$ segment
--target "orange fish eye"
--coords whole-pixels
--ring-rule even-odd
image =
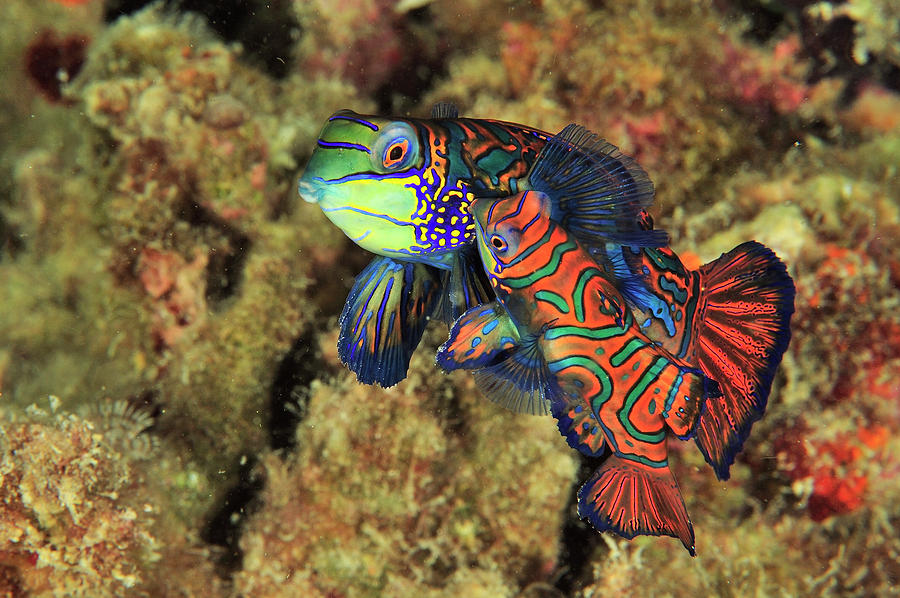
[[[495,249],[500,252],[506,251],[508,245],[506,241],[501,236],[497,235],[492,235],[490,242]]]
[[[398,166],[405,158],[409,150],[409,140],[405,138],[398,138],[386,147],[384,152],[382,162],[385,169],[392,169]]]

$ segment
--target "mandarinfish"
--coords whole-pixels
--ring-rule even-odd
[[[725,479],[754,422],[763,416],[776,369],[789,342],[795,290],[783,263],[765,246],[750,240],[697,270],[688,270],[667,244],[667,234],[654,228],[646,209],[653,201],[653,185],[642,169],[630,158],[583,127],[569,125],[555,136],[521,125],[488,120],[458,118],[451,105],[438,104],[430,119],[387,119],[341,111],[329,118],[300,183],[300,192],[308,201],[317,201],[329,217],[354,241],[380,255],[355,280],[340,320],[339,355],[361,382],[390,386],[403,379],[426,324],[433,315],[451,323],[466,310],[489,302],[495,297],[475,247],[475,222],[470,208],[531,191],[541,192],[548,205],[541,217],[561,227],[572,236],[608,283],[618,292],[645,335],[677,359],[717,382],[722,396],[709,398],[697,425],[695,442],[720,479]],[[501,402],[522,412],[547,413],[548,402],[504,397]]]
[[[652,203],[653,186],[646,174],[634,161],[581,127],[569,126],[560,137],[568,147],[588,146],[591,152],[579,154],[593,172],[592,186],[603,185],[602,192],[583,198],[577,192],[578,179],[566,181],[568,195],[564,195],[533,175],[535,161],[553,135],[527,126],[491,120],[460,118],[452,104],[435,105],[431,119],[393,118],[360,115],[345,109],[331,116],[320,133],[316,148],[299,182],[299,193],[306,201],[318,203],[328,218],[358,245],[378,255],[356,279],[340,319],[339,356],[362,382],[391,386],[405,378],[411,356],[419,342],[428,319],[434,316],[451,323],[460,313],[493,298],[473,246],[475,232],[469,206],[475,198],[507,196],[526,189],[541,189],[554,201],[551,217],[567,225],[611,270],[612,264],[605,256],[605,246],[660,247],[667,243],[666,233],[640,227],[640,212]],[[621,270],[622,283],[633,276]]]

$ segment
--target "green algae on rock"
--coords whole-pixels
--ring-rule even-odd
[[[357,384],[347,376],[330,384],[315,384],[306,416],[297,433],[298,453],[284,459],[268,454],[261,464],[266,481],[261,510],[250,518],[241,545],[245,552],[244,569],[235,576],[240,594],[274,596],[325,596],[336,592],[359,596],[402,595],[454,596],[462,580],[476,572],[487,586],[506,588],[500,595],[516,595],[516,587],[540,579],[554,569],[559,547],[556,541],[575,466],[551,422],[543,418],[522,418],[483,403],[468,380],[458,390],[448,384],[434,385],[428,360],[414,360],[411,378],[396,389],[382,390]],[[486,589],[470,595],[489,595]]]

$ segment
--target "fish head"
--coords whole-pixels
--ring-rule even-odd
[[[502,278],[521,269],[524,259],[532,252],[528,249],[539,247],[541,238],[547,233],[550,226],[551,201],[548,195],[536,191],[526,191],[499,199],[479,198],[469,206],[476,224],[477,245],[486,270],[490,277]]]
[[[391,257],[407,257],[421,251],[416,216],[423,196],[422,174],[428,140],[426,131],[417,127],[414,121],[361,115],[343,109],[331,116],[320,133],[316,147],[298,183],[299,195],[308,202],[317,203],[329,219],[352,240],[369,251]]]

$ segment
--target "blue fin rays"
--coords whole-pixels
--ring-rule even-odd
[[[667,233],[659,230],[646,230],[639,225],[641,211],[652,203],[654,190],[649,177],[635,161],[582,126],[570,124],[550,140],[539,154],[528,175],[528,181],[533,189],[545,193],[555,199],[551,218],[559,222],[589,250],[601,248],[606,243],[644,247],[664,246],[668,241]]]
[[[421,338],[428,320],[435,308],[441,286],[435,270],[422,264],[396,261],[386,257],[379,257],[372,261],[356,279],[340,317],[340,333],[338,341],[338,352],[343,363],[357,375],[359,381],[366,384],[376,383],[384,387],[392,386],[405,378],[411,356]]]
[[[452,325],[449,340],[441,346],[436,357],[437,365],[446,370],[464,369],[471,370],[477,386],[491,401],[515,412],[542,415],[550,414],[551,403],[559,398],[560,392],[539,348],[539,335],[520,336],[515,325],[498,301],[470,309]]]

